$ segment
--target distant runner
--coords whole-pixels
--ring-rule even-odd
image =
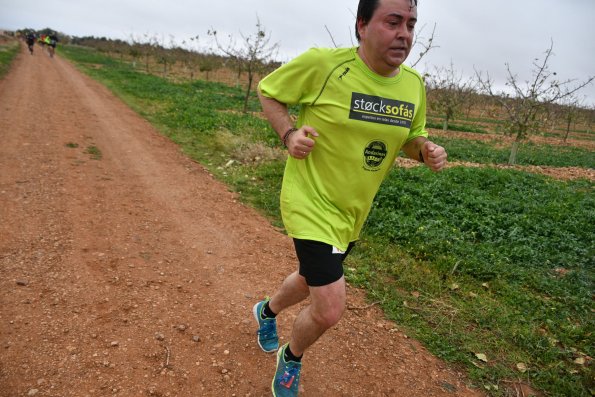
[[[50,46],[51,56],[53,57],[58,40],[57,34],[53,33],[49,36],[50,40]]]
[[[52,33],[49,35],[42,36],[42,40],[44,44],[48,46],[48,50],[49,56],[53,58],[55,51],[56,45],[58,41],[57,35],[54,33]]]
[[[25,38],[27,45],[31,55],[33,55],[33,49],[36,38],[35,34],[32,32],[28,32]]]

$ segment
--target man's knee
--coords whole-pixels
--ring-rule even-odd
[[[345,303],[344,299],[336,302],[323,308],[312,307],[311,314],[313,319],[321,328],[328,329],[332,327],[338,323],[342,316],[345,310]]]

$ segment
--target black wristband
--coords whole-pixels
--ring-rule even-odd
[[[283,136],[282,141],[285,147],[287,147],[287,140],[292,133],[298,130],[298,128],[294,127],[291,128],[285,132]]]

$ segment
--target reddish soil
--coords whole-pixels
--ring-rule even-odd
[[[256,212],[238,202],[230,192],[199,165],[185,157],[176,146],[97,83],[80,74],[71,64],[58,57],[51,59],[37,47],[32,57],[23,49],[8,75],[0,83],[0,354],[0,396],[267,396],[276,359],[257,348],[251,308],[256,301],[273,290],[296,265],[291,241]],[[468,387],[466,377],[430,354],[416,341],[409,338],[375,306],[367,307],[361,291],[348,287],[348,309],[340,324],[325,334],[304,359],[302,390],[303,396],[482,396]],[[281,342],[288,338],[297,307],[279,316]]]

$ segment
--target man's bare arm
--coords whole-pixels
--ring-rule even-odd
[[[258,96],[264,113],[272,127],[282,140],[286,132],[293,127],[293,123],[290,117],[287,105],[276,100],[265,96],[258,89]]]
[[[288,110],[287,105],[276,100],[265,96],[259,90],[258,94],[264,113],[272,127],[288,149],[289,154],[296,159],[305,159],[314,148],[315,142],[314,138],[318,136],[317,131],[312,127],[305,125],[301,126],[299,129],[295,129]]]

